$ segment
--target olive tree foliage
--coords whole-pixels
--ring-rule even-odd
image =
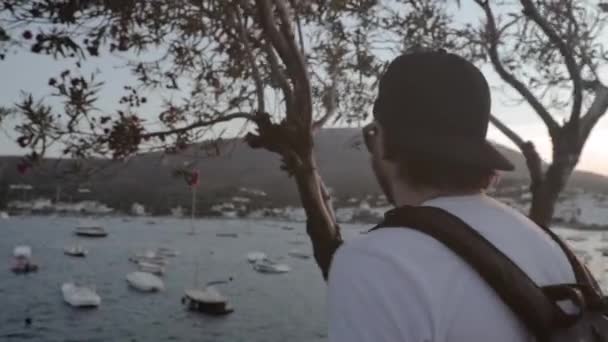
[[[146,148],[161,148],[168,153],[178,153],[190,145],[205,139],[210,127],[231,120],[244,120],[250,124],[246,140],[253,148],[263,148],[279,154],[284,168],[295,180],[308,220],[308,232],[313,243],[315,259],[326,277],[333,252],[342,240],[327,191],[319,174],[313,151],[313,132],[328,122],[352,122],[363,119],[375,94],[375,86],[387,60],[397,52],[414,47],[448,45],[444,6],[440,1],[318,0],[314,1],[294,0],[85,0],[45,1],[3,0],[0,4],[0,58],[12,58],[28,51],[55,59],[73,62],[74,66],[48,78],[51,97],[63,104],[58,106],[28,94],[16,105],[19,121],[15,128],[20,146],[30,150],[25,165],[35,164],[54,143],[61,147],[64,155],[81,159],[104,155],[123,160]],[[99,75],[84,75],[81,66],[109,54],[129,57],[129,70],[138,83],[125,85],[125,95],[116,100],[117,111],[103,113],[95,107],[102,84]],[[180,100],[166,101],[157,113],[141,113],[140,108],[148,99],[145,94],[151,90],[182,95]],[[404,34],[391,32],[396,25],[405,30]]]

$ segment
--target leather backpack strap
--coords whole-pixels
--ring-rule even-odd
[[[570,247],[555,233],[551,230],[544,226],[540,226],[559,246],[567,257],[573,270],[577,284],[581,285],[585,290],[583,293],[590,305],[596,304],[602,301],[603,296],[601,288],[598,283],[589,270],[583,263],[574,253]]]
[[[439,208],[431,207],[414,207],[406,206],[394,209],[386,213],[384,221],[372,229],[389,228],[402,228],[413,229],[428,235],[440,242],[468,263],[484,280],[487,284],[493,288],[501,299],[536,337],[538,341],[548,341],[556,323],[567,319],[554,301],[519,267],[508,257],[474,229],[459,218]]]

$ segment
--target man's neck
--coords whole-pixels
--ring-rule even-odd
[[[413,189],[406,185],[398,186],[393,188],[393,198],[395,207],[408,206],[418,206],[430,200],[441,197],[446,197],[465,196],[478,194],[482,194],[483,190],[454,191],[450,191],[428,188]]]

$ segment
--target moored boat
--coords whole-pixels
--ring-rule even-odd
[[[101,297],[92,288],[75,284],[76,283],[67,282],[62,285],[61,289],[63,297],[65,302],[72,306],[77,307],[96,307],[100,305],[101,301]]]
[[[212,315],[226,315],[234,311],[233,307],[228,303],[228,299],[219,292],[216,287],[210,284],[215,284],[226,283],[224,282],[213,282],[201,289],[192,289],[186,290],[184,295],[182,298],[182,303],[190,310],[197,311]]]
[[[134,288],[140,291],[145,292],[155,292],[162,291],[165,289],[163,281],[155,275],[147,272],[138,271],[127,274],[126,279],[129,285]]]
[[[106,237],[108,234],[103,227],[99,226],[80,226],[75,229],[74,233],[79,236],[90,237]]]
[[[88,251],[81,246],[79,245],[75,245],[67,247],[64,250],[64,254],[75,257],[85,257],[88,253]]]

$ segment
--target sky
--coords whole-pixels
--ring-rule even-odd
[[[22,91],[31,92],[36,97],[49,96],[50,88],[47,84],[49,77],[57,76],[66,66],[74,67],[70,64],[29,53],[21,53],[17,55],[7,55],[5,60],[0,62],[0,106],[10,106],[20,100]],[[545,160],[550,160],[551,152],[551,143],[544,125],[527,104],[514,105],[501,89],[494,89],[492,111],[523,138],[533,142]],[[128,71],[122,67],[126,61],[116,56],[106,56],[101,58],[91,59],[82,68],[84,75],[98,72],[98,79],[105,83],[98,104],[99,108],[106,111],[114,111],[120,108],[118,101],[123,92],[122,86],[136,83]],[[608,114],[597,125],[585,146],[578,168],[608,175]],[[0,155],[19,155],[25,152],[14,143],[15,135],[11,128],[17,123],[9,120],[0,126]],[[148,96],[148,102],[139,112],[159,113],[156,109],[161,103],[162,97],[183,96],[187,94],[175,93],[164,93]],[[489,139],[513,148],[516,147],[494,127],[490,127],[488,135]],[[493,87],[498,88],[505,86],[488,66],[481,68]],[[458,14],[463,18],[472,19],[476,14],[475,9],[463,1],[463,6]],[[236,133],[242,127],[242,122],[236,122],[227,126]],[[156,120],[150,113],[150,121]]]

